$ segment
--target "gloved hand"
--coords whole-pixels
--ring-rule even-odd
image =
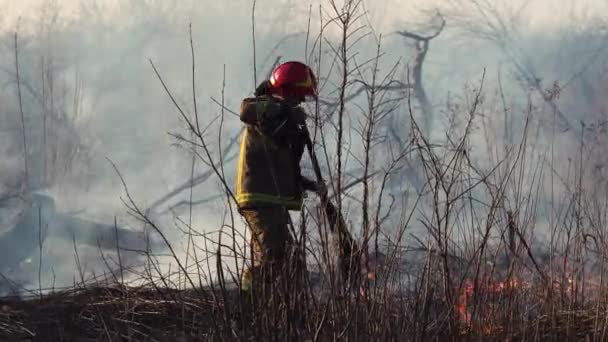
[[[254,95],[257,96],[269,95],[271,86],[269,81],[267,80],[265,80],[261,82],[256,88]]]
[[[278,112],[266,121],[262,123],[263,129],[270,135],[279,141],[284,142],[293,141],[299,136],[301,129],[293,113],[293,108],[283,101],[278,101],[279,108]]]
[[[316,189],[315,191],[318,195],[323,196],[328,194],[328,189],[325,183],[323,182],[316,182]]]
[[[325,194],[327,194],[328,190],[326,186],[323,182],[316,182],[311,180],[304,177],[302,177],[302,185],[303,189],[307,191],[311,191],[315,192],[320,195]]]

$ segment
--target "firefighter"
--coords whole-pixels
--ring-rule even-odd
[[[246,125],[241,140],[235,194],[239,211],[245,219],[251,232],[250,246],[253,253],[253,266],[244,270],[241,288],[244,292],[249,290],[253,279],[263,279],[266,283],[275,280],[285,269],[292,239],[289,230],[289,210],[300,210],[306,191],[326,191],[325,186],[308,179],[301,174],[300,162],[304,152],[307,134],[305,127],[306,114],[299,105],[308,99],[317,99],[317,81],[310,67],[300,62],[292,61],[278,65],[272,73],[270,79],[262,82],[256,89],[255,96],[246,98],[242,101],[240,111],[240,120]]]

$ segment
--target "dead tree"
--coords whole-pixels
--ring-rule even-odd
[[[415,41],[415,54],[412,69],[412,78],[411,82],[414,97],[419,102],[421,110],[423,116],[424,128],[423,128],[426,135],[430,134],[431,129],[433,122],[433,112],[431,103],[422,82],[422,74],[424,62],[429,49],[430,42],[442,32],[445,26],[446,22],[444,18],[441,14],[436,14],[440,21],[439,25],[433,34],[427,35],[418,34],[408,30],[398,31],[397,34],[407,39]]]
[[[434,116],[432,103],[428,94],[424,86],[423,75],[423,69],[427,54],[429,50],[431,41],[440,35],[444,30],[446,23],[445,19],[441,14],[437,13],[435,18],[438,21],[431,30],[432,33],[428,34],[417,33],[412,30],[402,30],[394,33],[406,39],[409,42],[413,41],[415,52],[411,69],[407,83],[403,90],[411,90],[411,93],[405,91],[402,96],[408,98],[411,94],[412,101],[418,103],[423,118],[422,123],[419,127],[426,136],[429,136],[432,129]],[[394,191],[405,184],[409,184],[420,190],[424,181],[424,177],[421,173],[420,161],[412,158],[404,158],[403,165],[399,170],[399,172],[391,176],[388,187],[395,195]],[[409,120],[409,114],[405,113],[401,113],[393,116],[392,122],[389,121],[386,127],[387,132],[396,144],[397,148],[403,150],[409,142],[407,138],[409,133],[407,125],[397,122],[402,119]],[[407,199],[411,191],[405,190],[398,190],[396,195],[405,197],[405,205],[407,205]]]

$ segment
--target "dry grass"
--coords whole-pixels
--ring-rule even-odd
[[[197,295],[195,291],[177,291],[153,289],[145,287],[133,288],[112,287],[106,286],[85,288],[53,293],[40,298],[23,299],[15,298],[5,298],[1,300],[2,309],[1,320],[2,331],[0,336],[4,339],[19,338],[41,341],[63,341],[135,340],[141,341],[150,340],[169,341],[180,335],[197,336],[197,340],[204,340],[213,329],[210,329],[213,312],[217,306],[211,299],[207,300]]]
[[[458,334],[449,334],[439,319],[441,312],[434,312],[424,332],[416,329],[417,322],[412,321],[423,317],[415,317],[405,296],[391,297],[389,302],[374,309],[375,305],[369,302],[356,304],[354,299],[349,299],[356,308],[358,315],[347,320],[328,306],[320,305],[319,309],[306,307],[300,318],[307,317],[301,324],[301,328],[293,329],[279,324],[264,328],[267,305],[261,305],[254,310],[258,316],[251,316],[238,310],[239,293],[235,290],[228,291],[227,297],[230,301],[218,298],[210,288],[204,291],[161,289],[149,286],[137,287],[108,286],[96,286],[53,293],[37,298],[3,298],[0,302],[0,336],[1,340],[38,341],[189,341],[230,340],[358,340],[362,341],[377,340],[395,341],[400,340],[499,340],[503,341],[528,340],[536,341],[557,340],[603,340],[606,332],[598,328],[597,308],[593,307],[570,311],[558,310],[552,313],[541,310],[533,317],[524,320],[513,311],[502,322],[499,315],[495,316],[493,323],[465,325],[463,321]],[[521,296],[517,291],[512,291],[508,296]],[[343,302],[333,300],[338,305],[350,305]],[[500,301],[494,297],[494,303],[504,302],[505,298]],[[437,308],[442,304],[434,303]],[[228,319],[223,319],[230,312]]]

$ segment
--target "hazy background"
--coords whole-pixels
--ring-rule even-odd
[[[107,157],[120,169],[135,200],[144,208],[190,178],[192,157],[168,132],[184,133],[186,129],[149,64],[151,58],[180,103],[192,113],[189,26],[192,22],[196,59],[197,98],[204,125],[220,114],[220,108],[211,98],[221,101],[222,84],[225,79],[225,107],[236,111],[242,98],[251,94],[254,88],[251,1],[138,0],[72,1],[0,0],[0,190],[14,184],[23,170],[21,124],[15,84],[14,32],[18,30],[21,77],[31,179],[55,199],[57,210],[111,224],[114,219],[134,229],[142,225],[128,216],[121,200],[123,188]],[[361,61],[375,53],[375,38],[381,34],[385,53],[380,67],[386,72],[398,60],[403,64],[397,76],[402,78],[413,56],[413,45],[393,33],[404,29],[424,33],[433,31],[432,15],[436,9],[448,17],[445,31],[432,42],[424,65],[423,80],[436,114],[431,134],[438,138],[445,137],[443,109],[462,95],[467,84],[478,84],[485,68],[488,99],[498,99],[498,79],[500,75],[516,131],[529,100],[526,94],[529,87],[522,80],[513,61],[526,65],[542,80],[543,87],[574,79],[560,99],[560,107],[576,129],[580,120],[599,122],[607,109],[604,97],[608,88],[605,20],[608,16],[608,2],[597,0],[575,1],[469,1],[465,0],[427,1],[376,0],[362,2],[368,13],[359,23],[371,25],[374,33],[357,46]],[[257,81],[263,79],[277,58],[305,60],[306,33],[310,14],[309,50],[319,30],[319,4],[325,21],[332,13],[326,1],[257,0],[255,23]],[[224,201],[218,200],[193,208],[193,227],[202,232],[217,231],[226,215]],[[186,241],[175,225],[179,225],[166,209],[190,196],[188,190],[159,207],[156,217],[182,254]],[[55,153],[52,176],[43,175],[41,121],[45,114],[54,117],[55,136],[51,138]],[[63,271],[56,274],[67,285],[74,280],[74,250],[47,244],[45,250]],[[227,112],[221,133],[216,120],[208,138],[212,149],[217,152],[219,140],[225,146],[241,127],[237,117]],[[515,19],[505,27],[509,35],[498,43],[483,33],[493,27],[483,21],[501,25],[493,16]],[[222,186],[214,176],[194,190],[195,201],[219,194]],[[561,158],[567,159],[580,137],[571,130],[558,134]],[[85,253],[93,268],[104,269],[94,248]],[[479,158],[485,159],[485,141],[481,134],[473,147]],[[227,179],[233,184],[235,161],[226,164]],[[335,41],[337,33],[333,25],[325,33],[327,40]],[[333,95],[329,86],[320,95],[329,100]],[[209,168],[197,162],[195,175]],[[183,208],[175,212],[187,220],[188,211]],[[321,64],[326,76],[329,56]],[[519,132],[510,137],[495,137],[518,140]],[[536,99],[533,105],[543,107],[543,102]],[[50,273],[46,273],[44,283],[49,284]],[[397,182],[399,187],[409,187],[407,183]]]

